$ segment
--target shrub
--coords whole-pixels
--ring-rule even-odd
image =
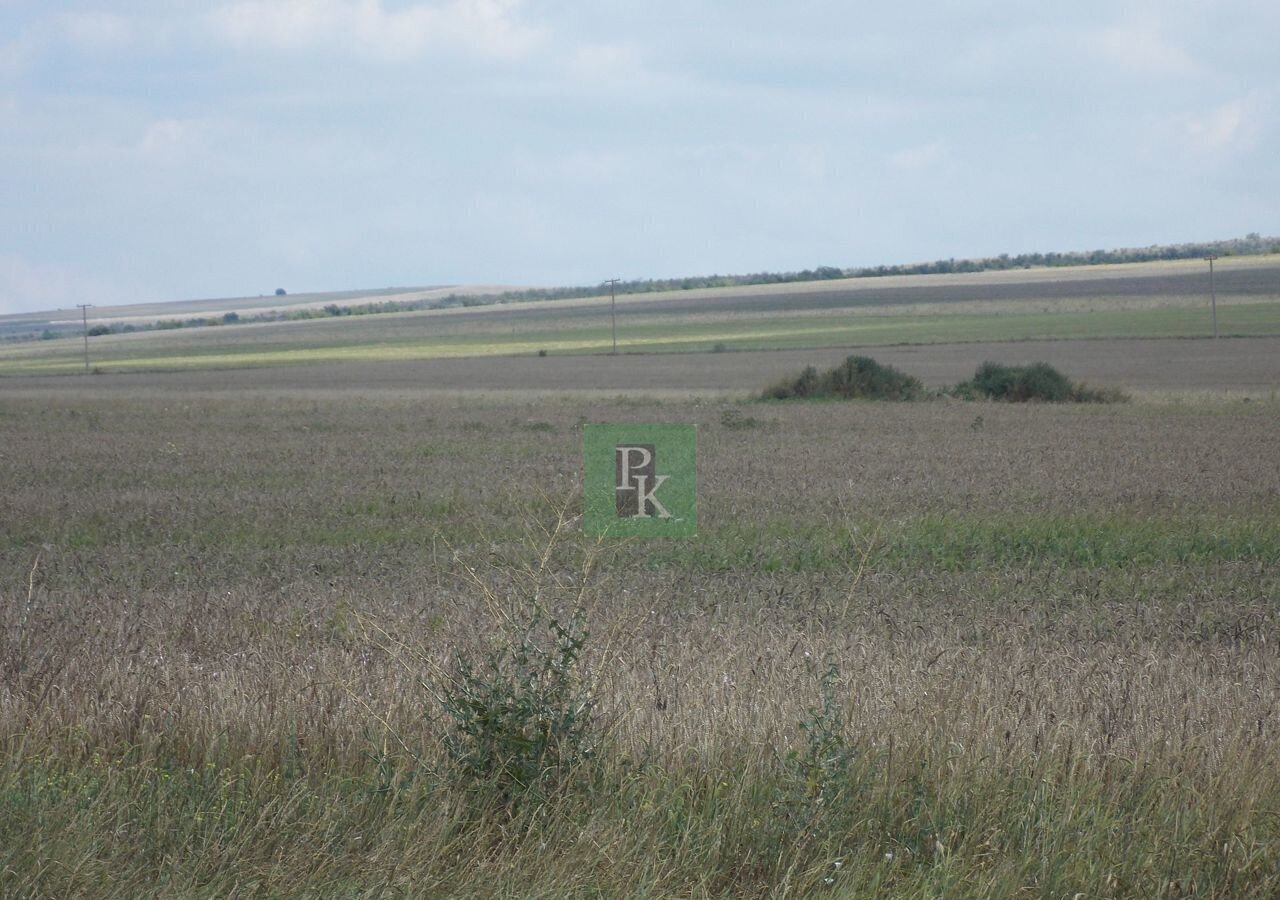
[[[819,679],[821,705],[809,707],[799,726],[805,740],[802,749],[790,751],[787,758],[804,787],[804,793],[811,799],[829,802],[835,799],[842,785],[854,755],[854,748],[847,743],[844,734],[846,722],[844,703],[839,691],[839,669],[834,655],[829,654],[824,660],[824,666]]]
[[[1071,398],[1072,402],[1105,403],[1127,402],[1130,398],[1125,392],[1118,388],[1112,387],[1095,388],[1081,383],[1075,383],[1073,390],[1073,394]]]
[[[593,702],[577,671],[587,637],[580,608],[567,622],[534,603],[529,606],[513,640],[494,644],[478,663],[467,654],[458,654],[453,675],[442,685],[441,700],[455,727],[444,743],[465,784],[496,787],[501,797],[510,800],[531,789],[552,786],[575,765],[590,755]]]
[[[817,371],[814,367],[808,366],[797,376],[791,379],[782,381],[765,390],[763,397],[767,399],[788,399],[810,397],[817,395],[819,378]]]
[[[720,421],[722,426],[729,429],[740,430],[756,428],[762,424],[760,420],[752,416],[745,416],[737,409],[730,408],[722,411]]]
[[[1042,362],[1024,366],[1011,366],[988,361],[980,366],[971,380],[959,384],[951,391],[951,395],[964,399],[984,398],[1010,402],[1116,402],[1128,399],[1117,389],[1094,389],[1073,381],[1052,366]]]
[[[1036,400],[1051,402],[1062,402],[1069,398],[1073,385],[1065,375],[1046,363],[1037,363],[1027,366],[1009,366],[985,361],[975,373],[972,383],[979,395],[994,399],[1021,402]]]
[[[847,358],[839,365],[821,375],[812,367],[807,367],[798,376],[781,382],[767,389],[763,395],[765,399],[821,398],[864,399],[904,401],[923,399],[926,395],[925,387],[918,379],[891,366],[883,365],[870,358],[856,355]]]

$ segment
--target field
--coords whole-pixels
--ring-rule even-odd
[[[23,334],[38,334],[46,328],[65,333],[78,333],[86,318],[89,326],[100,325],[150,324],[158,321],[216,317],[232,312],[245,317],[319,309],[327,305],[395,301],[442,299],[452,293],[460,292],[479,297],[502,292],[508,288],[486,285],[401,288],[259,296],[93,306],[85,317],[78,308],[5,315],[0,316],[0,339]]]
[[[848,348],[822,348],[809,350],[701,352],[650,354],[531,356],[488,356],[381,362],[317,363],[254,369],[191,369],[162,373],[123,373],[78,380],[64,376],[20,377],[0,381],[0,389],[10,396],[42,395],[51,388],[73,389],[82,397],[107,398],[125,396],[179,397],[185,394],[322,396],[396,393],[404,397],[461,392],[534,399],[543,396],[612,396],[637,393],[660,397],[699,396],[746,398],[773,381],[793,374],[807,365],[832,366],[851,352]],[[1145,397],[1178,399],[1199,391],[1263,398],[1272,397],[1280,383],[1280,338],[1072,340],[905,345],[863,349],[882,361],[905,369],[938,388],[970,377],[978,364],[988,359],[1014,364],[1045,360],[1070,374],[1104,385],[1123,387]]]
[[[934,386],[960,381],[983,359],[1054,362],[1075,378],[1129,389],[1133,403],[1076,406],[981,403],[761,402],[750,398],[773,379],[849,352],[828,338],[793,349],[729,348],[721,352],[444,356],[446,340],[497,347],[508,327],[566,335],[585,306],[506,308],[124,336],[99,345],[106,375],[62,375],[76,348],[10,347],[0,352],[0,561],[0,895],[7,897],[1277,897],[1280,887],[1280,328],[1264,316],[1234,338],[1161,339],[1129,325],[1193,312],[1168,285],[1111,313],[1136,317],[1104,339],[1003,342],[1006,319],[1043,316],[1095,329],[1089,296],[1055,298],[1075,311],[1031,313],[1026,296],[903,301],[913,312],[818,308],[819,294],[757,292],[792,309],[740,309],[740,321],[930,322],[952,342],[874,350]],[[699,536],[685,541],[591,541],[580,532],[583,424],[596,421],[698,424]],[[658,309],[689,298],[630,299],[629,322],[666,315],[679,330],[739,328],[729,309]],[[375,361],[402,323],[446,323],[401,361]],[[268,349],[322,355],[295,365],[231,366]],[[1273,309],[1261,281],[1219,312]],[[986,321],[986,342],[956,341],[966,316]],[[1119,284],[1094,272],[1071,283]]]
[[[1118,338],[1186,338],[1209,336],[1208,281],[1202,263],[1187,262],[992,272],[950,276],[907,276],[623,296],[617,304],[619,350],[626,352],[811,349],[931,343]],[[90,342],[91,366],[104,373],[277,366],[322,363],[380,362],[485,356],[591,354],[612,349],[610,302],[608,297],[582,301],[546,301],[295,322],[271,322],[94,337]],[[1280,263],[1270,256],[1223,259],[1216,281],[1219,333],[1225,336],[1280,337]],[[0,376],[72,373],[83,367],[82,345],[69,337],[56,340],[0,345]]]

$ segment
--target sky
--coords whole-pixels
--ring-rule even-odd
[[[324,290],[472,283],[527,285],[593,284],[602,280],[859,266],[1010,253],[1142,246],[1280,232],[1280,2],[1082,2],[1054,4],[985,0],[929,3],[480,0],[227,0],[108,3],[0,0],[0,313],[62,307]]]

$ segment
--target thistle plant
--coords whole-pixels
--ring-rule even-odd
[[[473,582],[481,588],[498,624],[495,638],[481,651],[456,650],[451,671],[442,672],[437,696],[452,725],[443,742],[458,777],[471,787],[493,787],[501,798],[509,801],[530,791],[546,792],[563,783],[567,775],[591,756],[597,735],[590,678],[583,670],[583,654],[589,637],[582,591],[586,581],[586,567],[568,611],[559,613],[545,597],[566,582],[554,574],[553,555],[570,518],[562,508],[555,526],[549,533],[538,566],[517,573],[510,596],[502,596],[470,569]]]

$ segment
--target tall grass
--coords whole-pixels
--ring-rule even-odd
[[[1279,697],[1274,675],[1274,610],[1228,642],[1179,640],[1174,611],[1111,621],[1096,644],[1063,643],[1054,635],[1071,617],[1045,616],[1036,627],[1004,603],[877,605],[880,593],[855,574],[844,610],[778,619],[759,604],[679,621],[671,604],[622,590],[626,577],[610,564],[594,576],[583,563],[596,549],[574,539],[536,551],[514,546],[482,563],[461,556],[455,622],[427,624],[413,605],[359,611],[330,600],[295,622],[255,622],[236,601],[208,620],[194,616],[199,600],[156,597],[70,615],[72,604],[32,587],[25,600],[40,620],[41,653],[21,642],[31,619],[5,620],[6,703],[0,721],[0,886],[6,896],[446,895],[451,896],[875,896],[1269,895],[1280,889],[1280,772],[1273,766]],[[554,610],[576,610],[584,627],[568,627]]]
[[[696,545],[589,544],[571,524],[578,506],[525,499],[529,471],[546,484],[578,464],[577,407],[369,401],[282,403],[217,398],[178,405],[7,404],[0,470],[8,484],[0,550],[0,897],[293,897],[1276,896],[1280,891],[1280,617],[1276,533],[1267,527],[1280,470],[1261,465],[1278,420],[1242,404],[1209,417],[1127,408],[987,407],[983,431],[968,428],[974,413],[948,404],[779,406],[759,427],[731,427],[718,406],[624,406],[585,411],[597,417],[699,419],[709,519]],[[858,529],[837,530],[831,486],[856,475]],[[383,539],[402,525],[414,539]]]

